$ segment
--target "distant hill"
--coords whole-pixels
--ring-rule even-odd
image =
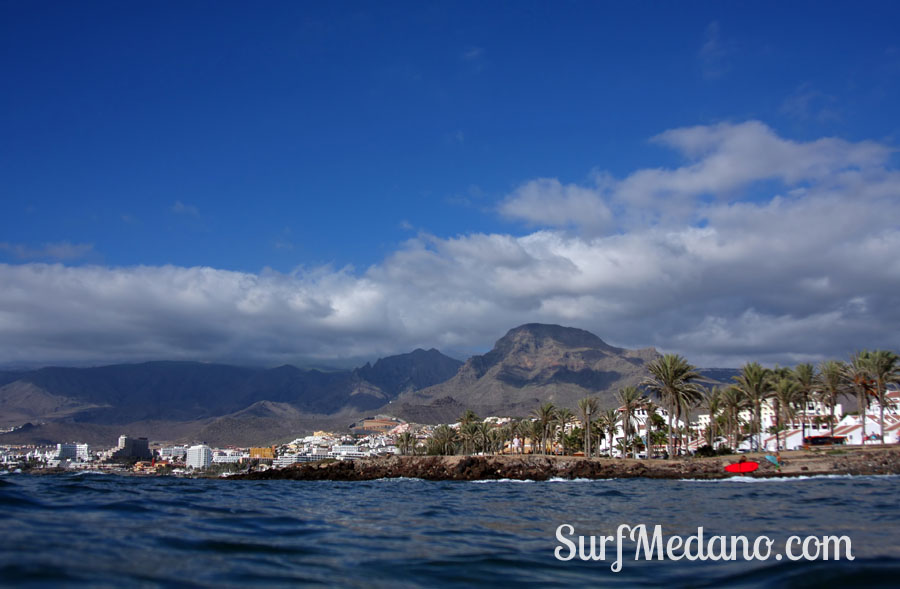
[[[169,436],[168,432],[212,442],[227,442],[231,433],[250,439],[266,441],[277,423],[307,423],[316,420],[328,422],[330,416],[343,423],[381,406],[403,393],[434,385],[453,376],[462,363],[435,350],[416,350],[410,353],[381,359],[354,370],[332,371],[304,370],[288,365],[270,369],[190,362],[154,362],[86,368],[51,367],[30,371],[0,373],[0,427],[18,426],[30,421],[34,425],[27,430],[0,435],[0,443],[22,443],[43,441],[50,435],[64,432],[76,439],[79,426],[94,439],[110,425],[124,433],[146,431],[148,422],[156,424],[157,430],[150,430],[151,437]],[[50,424],[68,424],[63,430]]]
[[[360,414],[351,409],[335,414],[311,414],[300,411],[290,404],[267,401],[260,401],[236,413],[216,418],[203,425],[194,435],[197,439],[212,443],[246,446],[288,442],[305,432],[321,429],[344,431]]]
[[[581,397],[598,396],[605,405],[612,406],[614,392],[623,386],[637,385],[646,374],[645,364],[660,356],[654,348],[631,350],[611,346],[590,332],[576,328],[542,324],[526,324],[510,330],[487,354],[471,357],[452,379],[422,390],[402,394],[391,406],[402,416],[416,417],[425,422],[429,416],[443,416],[449,407],[471,408],[481,415],[506,414],[526,415],[543,402],[551,401],[558,406],[574,408]]]
[[[729,368],[708,368],[698,370],[703,379],[710,381],[713,386],[734,384],[734,377],[740,374],[742,370]]]
[[[454,376],[463,363],[445,355],[433,348],[427,351],[418,348],[411,353],[379,359],[373,366],[369,364],[355,370],[354,374],[361,380],[368,382],[387,392],[393,398],[402,393],[421,389],[445,381]]]

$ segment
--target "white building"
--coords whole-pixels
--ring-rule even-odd
[[[55,453],[50,458],[57,461],[68,460],[73,460],[83,462],[89,462],[91,458],[88,444],[74,443],[58,443]]]
[[[278,468],[284,468],[298,463],[313,462],[324,458],[311,455],[299,453],[290,453],[277,457],[273,463],[273,467]]]
[[[212,462],[212,452],[209,446],[202,444],[193,446],[187,449],[186,458],[186,466],[190,468],[199,469],[204,469],[209,467]]]
[[[638,407],[632,412],[630,430],[631,434],[647,442],[649,416],[646,408]],[[617,426],[617,430],[613,437],[612,456],[621,456],[620,443],[625,439],[624,422],[620,419]],[[665,424],[659,428],[655,428],[654,431],[668,432],[668,411],[664,408],[657,405],[654,412],[662,418]],[[605,454],[610,453],[608,436],[604,434],[597,449],[598,453]],[[684,421],[673,417],[672,429],[680,429],[684,427]],[[655,447],[654,455],[660,455],[667,450],[666,444],[662,444]],[[623,408],[619,407],[618,411],[622,414]],[[581,426],[579,421],[577,426]]]
[[[160,460],[184,460],[186,456],[187,446],[177,445],[175,446],[166,446],[159,449]]]
[[[764,451],[774,451],[778,449],[795,449],[803,446],[803,435],[812,436],[829,435],[831,430],[829,423],[831,412],[827,405],[818,400],[811,398],[805,406],[795,410],[793,417],[788,422],[782,414],[784,429],[777,435],[768,432],[777,425],[774,399],[768,399],[760,406],[761,430],[759,437],[759,448]],[[704,432],[710,427],[710,417],[707,413],[698,416],[696,424],[701,435],[692,449],[706,444]],[[755,450],[757,446],[757,433],[751,436],[747,434],[737,447],[741,450]],[[746,408],[738,415],[742,424],[748,424],[756,420],[752,410]],[[840,421],[843,415],[841,405],[836,403],[834,411],[835,420]],[[725,433],[720,431],[719,435],[724,437]]]
[[[330,454],[331,456],[340,460],[349,460],[366,457],[367,453],[360,450],[359,446],[353,445],[348,445],[340,444],[332,446]]]
[[[865,427],[865,441],[863,431],[863,421],[859,415],[846,415],[837,425],[835,429],[835,436],[844,437],[847,444],[876,444],[881,442],[882,433],[880,426],[880,406],[877,401],[873,401],[866,412]],[[883,436],[886,443],[900,442],[900,391],[887,391],[884,415],[884,429]]]
[[[249,453],[246,454],[239,450],[217,450],[213,452],[212,462],[215,464],[235,464],[240,463],[244,460],[249,458]]]

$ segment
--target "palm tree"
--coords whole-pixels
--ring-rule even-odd
[[[820,366],[817,383],[820,388],[820,400],[830,408],[830,433],[832,438],[834,437],[835,417],[835,409],[839,395],[844,391],[845,383],[843,376],[846,370],[844,363],[832,360],[824,361]]]
[[[681,390],[677,398],[676,406],[676,419],[682,422],[683,426],[682,430],[687,438],[687,443],[689,446],[692,430],[690,424],[690,420],[691,410],[699,405],[702,401],[703,387],[697,385],[695,390],[691,390],[685,389]],[[681,445],[679,442],[679,453],[681,453]]]
[[[843,379],[848,389],[852,390],[856,394],[862,429],[862,445],[866,444],[866,427],[867,411],[869,403],[869,396],[874,392],[875,384],[870,368],[871,363],[870,358],[871,352],[864,350],[854,354],[851,358],[851,362],[844,365]]]
[[[567,426],[572,423],[576,420],[575,415],[571,409],[563,407],[557,409],[556,420],[557,424],[563,427]]]
[[[586,457],[590,458],[592,454],[591,447],[591,423],[593,416],[599,411],[599,406],[596,398],[592,397],[586,397],[578,400],[578,407],[583,429],[584,441],[584,452]]]
[[[402,455],[408,455],[410,451],[411,445],[414,438],[410,432],[407,431],[402,433],[398,437],[397,442]]]
[[[756,431],[757,435],[755,449],[759,451],[761,443],[761,408],[763,404],[771,395],[771,371],[754,362],[744,364],[740,375],[734,377],[737,386],[753,408]]]
[[[560,430],[560,443],[562,444],[563,450],[566,455],[570,455],[578,450],[582,441],[580,433],[574,430],[568,433]]]
[[[533,415],[541,426],[541,444],[542,454],[546,454],[546,442],[549,436],[549,429],[551,424],[554,420],[556,415],[556,409],[552,402],[548,402],[532,412]]]
[[[567,408],[557,408],[555,419],[556,427],[559,431],[560,439],[564,438],[567,426],[574,421],[575,417],[572,411]],[[565,447],[563,449],[565,453]]]
[[[464,454],[473,454],[480,434],[480,423],[473,421],[460,426],[459,431],[459,436],[463,442]]]
[[[538,454],[538,446],[543,436],[544,428],[540,421],[536,420],[525,422],[527,435],[531,438],[532,454]]]
[[[599,450],[603,443],[607,438],[607,428],[605,424],[606,418],[606,412],[600,412],[597,419],[592,424],[591,432],[592,440],[592,447],[595,447]]]
[[[815,386],[816,378],[815,370],[812,364],[804,363],[796,366],[793,371],[793,375],[798,385],[799,394],[802,400],[801,427],[802,432],[801,437],[801,441],[806,438],[806,427],[809,398]]]
[[[506,437],[501,428],[491,428],[488,434],[488,447],[491,454],[494,454],[501,450]]]
[[[709,417],[709,426],[707,429],[707,440],[710,446],[714,448],[717,437],[717,414],[719,413],[722,400],[722,387],[712,387],[704,392],[703,397],[703,406]]]
[[[699,385],[691,381],[699,380],[700,376],[695,367],[690,364],[682,357],[676,354],[667,354],[651,362],[646,366],[652,376],[643,380],[641,384],[659,397],[668,412],[668,450],[670,458],[674,455],[673,436],[673,418],[676,414],[681,416],[688,403],[698,401],[701,395]]]
[[[615,409],[608,409],[600,413],[597,421],[598,429],[606,436],[608,449],[610,458],[612,458],[612,452],[615,434],[618,432],[618,423],[620,416],[619,412]]]
[[[619,390],[616,397],[621,406],[622,417],[624,433],[624,444],[627,449],[629,441],[632,439],[633,432],[631,431],[632,419],[635,413],[643,404],[644,398],[641,392],[637,387],[632,386],[628,386]],[[636,445],[632,442],[632,457],[635,457],[636,451]]]
[[[460,416],[458,420],[461,427],[474,422],[480,421],[479,416],[475,412],[470,409],[466,409],[464,413]]]
[[[783,422],[785,419],[789,420],[793,419],[795,406],[800,402],[802,393],[798,382],[788,370],[780,373],[774,383],[774,391],[773,398],[775,407],[775,416],[776,450],[781,448],[780,432],[783,428]]]
[[[739,442],[738,438],[740,430],[740,413],[745,409],[749,408],[749,403],[740,388],[735,385],[731,385],[722,392],[720,402],[725,413],[730,437],[732,449],[736,449]]]
[[[900,358],[896,353],[886,350],[876,350],[870,354],[869,363],[869,368],[870,374],[874,381],[875,387],[875,394],[880,408],[879,421],[881,436],[881,443],[885,445],[884,418],[884,412],[887,401],[887,385],[891,383],[896,383],[900,377]]]
[[[480,444],[482,452],[487,453],[490,448],[491,433],[496,429],[493,424],[485,421],[483,421],[477,424],[478,428],[476,439]]]
[[[449,455],[454,454],[455,446],[457,435],[453,429],[446,425],[440,425],[433,430],[432,436],[429,440],[428,449],[428,454]]]
[[[644,401],[643,408],[646,414],[646,419],[645,423],[646,435],[647,457],[650,458],[655,458],[654,445],[654,433],[653,428],[655,419],[662,419],[657,413],[658,406],[650,399],[644,396]]]

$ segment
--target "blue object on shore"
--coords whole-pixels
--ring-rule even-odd
[[[770,455],[766,455],[765,457],[766,459],[777,467],[779,468],[783,465],[775,458],[777,457]]]

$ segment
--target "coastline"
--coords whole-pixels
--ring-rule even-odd
[[[229,476],[228,480],[306,480],[361,481],[391,478],[415,478],[434,481],[517,480],[545,481],[551,479],[608,479],[627,478],[712,480],[732,478],[736,475],[724,471],[724,466],[740,459],[738,455],[709,458],[687,458],[668,460],[647,460],[544,456],[519,456],[488,455],[484,456],[405,456],[316,463],[304,463],[285,468]],[[900,474],[900,445],[842,448],[835,451],[822,450],[782,452],[784,465],[780,470],[764,459],[765,453],[746,454],[747,459],[760,462],[759,470],[744,476],[759,478],[783,478],[824,475],[875,475]]]

